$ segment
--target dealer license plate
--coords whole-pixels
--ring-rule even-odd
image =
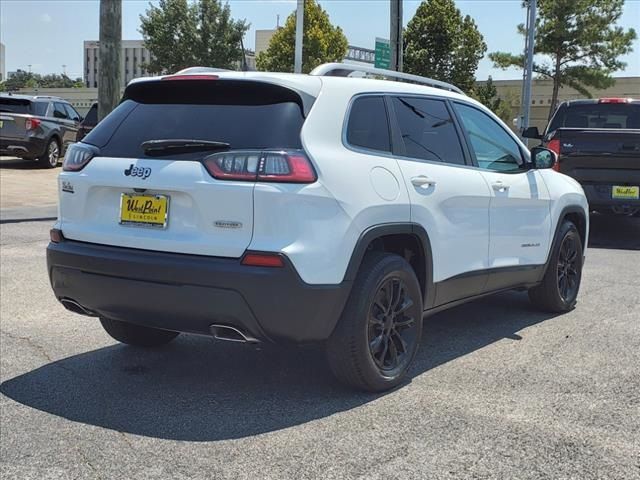
[[[147,195],[122,193],[120,204],[120,224],[125,225],[156,228],[166,228],[168,219],[169,197],[165,195]]]

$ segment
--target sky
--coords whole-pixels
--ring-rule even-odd
[[[72,77],[82,77],[83,63],[83,40],[98,40],[99,0],[0,0],[0,40],[6,47],[6,71],[27,70],[30,63],[32,72],[44,74],[65,72]],[[474,18],[488,46],[487,53],[498,50],[519,53],[524,49],[522,37],[515,32],[517,24],[525,22],[526,10],[521,7],[521,0],[455,0],[461,12]],[[332,23],[341,27],[352,45],[373,49],[376,37],[389,38],[389,0],[320,0],[321,5],[329,13]],[[296,0],[228,0],[234,18],[245,19],[252,25],[245,39],[245,48],[253,48],[255,44],[255,30],[274,28],[279,14],[281,26],[285,18],[295,10]],[[123,0],[123,40],[142,39],[139,30],[139,17],[148,8],[149,0]],[[501,70],[494,69],[491,62],[486,58],[481,61],[476,76],[479,80],[491,76],[495,79],[514,79],[522,77],[518,69]],[[640,0],[626,0],[623,17],[618,25],[635,28],[640,35]],[[623,59],[628,65],[624,72],[618,72],[615,76],[640,76],[640,39],[634,42],[634,52]],[[404,24],[409,21],[420,3],[416,0],[404,0]]]

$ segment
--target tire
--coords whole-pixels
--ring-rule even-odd
[[[44,153],[38,159],[38,163],[41,168],[56,168],[60,159],[60,155],[61,151],[59,141],[55,138],[51,138],[48,143]]]
[[[125,322],[104,318],[100,318],[100,322],[107,333],[113,338],[119,342],[134,346],[143,347],[154,347],[163,345],[168,343],[178,336],[180,332],[175,332],[137,325]]]
[[[334,374],[342,383],[359,390],[378,392],[394,388],[402,382],[417,352],[422,332],[422,320],[423,308],[421,287],[412,268],[401,256],[380,252],[372,252],[366,256],[356,278],[349,298],[339,321],[327,344],[327,356],[330,367]]]
[[[575,307],[580,285],[583,260],[583,249],[579,233],[576,227],[571,221],[565,220],[560,227],[559,240],[550,256],[550,260],[541,284],[529,290],[529,298],[534,305],[542,310],[557,313],[562,313],[570,311]]]

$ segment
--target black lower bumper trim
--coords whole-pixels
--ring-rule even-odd
[[[346,282],[336,285],[311,285],[303,282],[287,258],[284,268],[253,267],[241,265],[239,259],[232,259],[159,252],[107,246],[66,240],[59,243],[50,243],[47,252],[48,269],[52,286],[58,299],[71,299],[86,309],[108,318],[170,330],[210,335],[211,324],[229,325],[263,341],[311,342],[328,338],[340,316],[350,290],[351,282]]]

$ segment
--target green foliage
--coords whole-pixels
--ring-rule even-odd
[[[498,93],[491,76],[490,75],[484,84],[477,84],[474,89],[470,93],[471,96],[493,111],[496,115],[509,125],[511,125],[513,118],[513,114],[511,104],[511,97],[505,100],[498,97]]]
[[[153,73],[172,73],[188,67],[199,66],[233,69],[242,56],[241,40],[249,27],[245,20],[232,20],[229,5],[217,0],[197,0],[191,3],[186,0],[160,0],[158,7],[150,4],[145,15],[140,16],[141,25],[140,30],[144,39],[145,47],[151,52],[151,58],[145,69]]]
[[[44,75],[18,70],[15,74],[0,85],[0,91],[16,91],[22,88],[82,88],[84,84],[81,78],[71,79],[67,75],[51,74]]]
[[[404,37],[404,68],[406,72],[428,77],[451,83],[464,90],[471,90],[474,84],[477,67],[487,48],[482,35],[470,15],[463,17],[453,0],[426,0],[421,3],[412,19],[408,23]]]
[[[561,86],[568,85],[587,97],[592,97],[588,87],[602,89],[615,84],[611,73],[625,68],[626,64],[620,60],[620,56],[630,53],[636,36],[634,29],[625,30],[616,25],[622,14],[624,0],[538,0],[538,16],[536,22],[536,31],[535,52],[542,61],[534,61],[533,70],[539,75],[553,80],[554,87],[551,105],[557,104],[558,92]],[[514,67],[522,68],[524,64],[524,56],[501,52],[494,52],[489,55],[495,66],[503,69]],[[522,35],[526,35],[525,26],[521,24],[517,29]]]
[[[328,15],[315,0],[305,0],[303,42],[303,59],[302,72],[307,73],[320,64],[331,62],[341,62],[347,52],[348,46],[347,39],[340,27],[334,27],[331,23]],[[287,19],[283,28],[279,29],[272,38],[268,48],[257,56],[256,61],[258,70],[269,71],[294,72],[294,59],[296,15],[294,11]]]

